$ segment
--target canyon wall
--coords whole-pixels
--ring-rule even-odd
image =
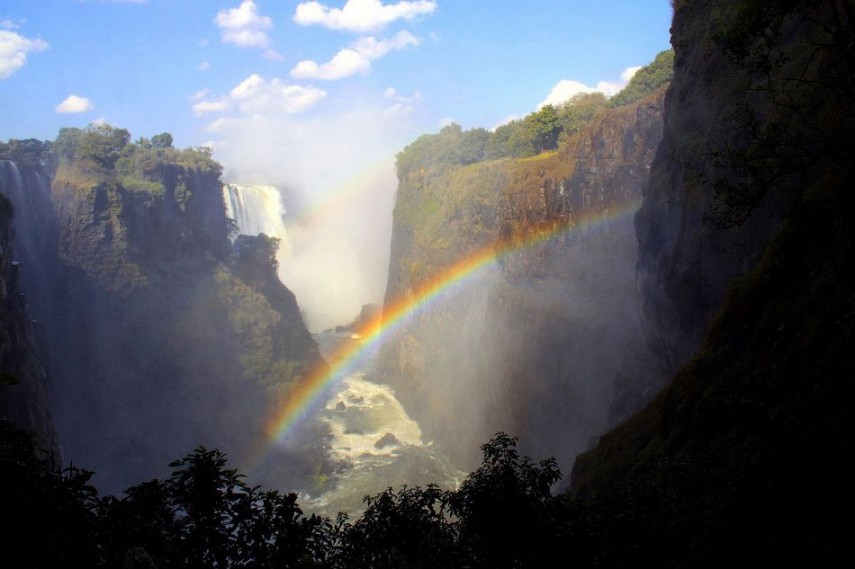
[[[305,326],[292,293],[277,280],[275,262],[257,253],[272,244],[257,238],[242,238],[243,249],[232,248],[233,229],[225,215],[220,168],[205,151],[154,147],[145,141],[130,144],[119,128],[93,126],[86,130],[64,129],[56,141],[44,147],[42,164],[30,167],[9,192],[17,208],[16,231],[19,239],[41,238],[39,251],[30,246],[24,267],[45,266],[43,274],[23,287],[50,344],[55,416],[64,456],[97,472],[95,483],[104,491],[114,491],[162,474],[168,462],[201,444],[227,452],[238,465],[263,437],[263,421],[269,405],[310,369],[325,363]],[[26,200],[45,191],[46,210],[28,216]]]
[[[391,383],[428,433],[467,466],[477,459],[477,447],[499,429],[520,435],[522,449],[539,456],[554,454],[565,468],[617,416],[639,406],[646,395],[619,379],[629,356],[641,358],[649,368],[652,384],[656,366],[643,341],[635,284],[636,246],[633,219],[662,130],[662,90],[635,103],[602,112],[556,151],[528,158],[484,161],[461,167],[411,167],[400,181],[395,210],[386,305],[408,298],[421,283],[444,273],[455,264],[492,255],[495,260],[451,283],[445,291],[413,310],[413,315],[380,353],[377,373]]]

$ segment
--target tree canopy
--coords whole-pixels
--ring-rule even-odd
[[[629,104],[654,92],[660,87],[670,81],[673,76],[674,58],[674,52],[672,48],[661,52],[656,56],[653,62],[637,71],[625,88],[610,99],[609,105],[613,107]]]
[[[638,71],[622,91],[610,99],[600,92],[580,93],[560,104],[547,104],[521,119],[515,119],[490,131],[480,128],[465,131],[455,122],[442,128],[439,133],[422,135],[397,155],[397,170],[399,178],[403,180],[409,173],[463,166],[481,161],[505,158],[523,158],[554,150],[562,143],[589,123],[602,109],[628,104],[654,92],[670,80],[673,74],[674,50],[667,50],[658,54],[652,63]]]

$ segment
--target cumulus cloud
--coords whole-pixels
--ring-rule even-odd
[[[92,110],[94,106],[88,98],[79,96],[72,94],[54,108],[57,113],[80,113]]]
[[[229,43],[242,48],[258,48],[263,50],[264,56],[270,59],[281,59],[281,55],[272,48],[268,32],[273,29],[273,23],[271,18],[261,15],[256,4],[253,0],[243,0],[239,7],[219,11],[215,19],[215,23],[221,30],[221,40],[225,43]]]
[[[417,46],[420,40],[407,31],[401,31],[392,38],[384,40],[378,40],[374,37],[363,37],[353,43],[351,47],[340,50],[328,63],[319,64],[311,60],[305,60],[298,63],[291,71],[291,76],[300,79],[334,80],[349,77],[356,74],[367,75],[371,70],[371,62],[385,55],[391,51],[400,50],[410,46]]]
[[[302,26],[319,25],[331,29],[358,32],[376,31],[397,20],[411,20],[421,15],[432,13],[436,9],[437,3],[433,0],[400,1],[392,4],[383,4],[381,0],[348,0],[342,8],[331,8],[316,1],[302,2],[297,7],[293,20]]]
[[[346,48],[339,51],[328,63],[320,64],[311,60],[300,61],[291,71],[290,75],[295,78],[304,79],[336,80],[358,74],[366,75],[370,72],[371,66],[370,60],[355,50]]]
[[[634,76],[643,66],[632,66],[627,68],[622,72],[621,79],[624,84],[628,83]]]
[[[192,109],[197,116],[212,113],[219,113],[236,109],[242,113],[282,112],[288,114],[297,114],[314,106],[328,95],[321,89],[309,86],[291,85],[278,78],[267,79],[253,73],[224,96],[211,98],[209,89],[204,89],[194,94],[191,98],[194,102]]]
[[[326,97],[326,92],[316,87],[306,87],[298,85],[289,85],[277,77],[267,81],[257,74],[253,74],[230,91],[230,98],[235,101],[242,112],[251,112],[265,110],[278,110],[288,114],[295,114],[309,109]]]
[[[30,39],[10,30],[18,26],[9,20],[2,20],[1,27],[6,29],[0,29],[0,80],[7,78],[25,65],[28,53],[42,51],[48,49],[48,44],[44,41],[40,39]]]
[[[228,100],[223,99],[213,101],[203,100],[199,101],[192,105],[192,109],[197,116],[209,113],[222,112],[229,110],[232,107]]]
[[[589,86],[574,80],[561,80],[553,87],[546,99],[539,104],[538,109],[548,104],[559,105],[569,100],[574,96],[580,93],[590,93],[599,92],[604,94],[609,97],[613,96],[622,90],[641,67],[636,66],[626,68],[621,75],[620,81],[613,82],[609,81],[599,81],[595,87]]]

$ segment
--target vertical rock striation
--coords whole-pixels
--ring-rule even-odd
[[[565,467],[607,425],[616,376],[620,374],[624,356],[644,352],[634,282],[636,248],[632,220],[660,136],[663,90],[636,103],[602,113],[558,151],[526,159],[482,162],[459,168],[412,168],[400,183],[395,212],[386,305],[413,294],[423,280],[441,274],[456,262],[492,249],[498,261],[416,310],[406,326],[383,348],[378,367],[427,431],[463,463],[475,462],[478,445],[498,430],[518,433],[526,453],[557,456]]]
[[[311,368],[325,364],[303,321],[293,294],[281,284],[265,259],[242,258],[233,251],[219,167],[205,151],[153,147],[145,141],[129,144],[127,132],[106,126],[63,130],[55,143],[9,141],[0,151],[28,161],[26,167],[0,161],[0,182],[15,202],[17,235],[22,244],[23,275],[36,270],[36,276],[21,283],[34,307],[46,307],[38,315],[50,346],[55,395],[53,409],[65,456],[97,472],[95,483],[108,493],[162,474],[167,463],[201,444],[225,451],[239,464],[263,437],[263,421],[270,404]],[[16,345],[32,341],[19,326],[15,336],[3,344],[4,356]],[[18,400],[13,406],[22,414],[44,411],[48,406]],[[4,274],[17,276],[16,268],[8,263],[4,246]],[[3,300],[13,308],[22,303],[12,291]]]
[[[675,74],[666,99],[664,139],[651,169],[650,185],[637,218],[640,270],[647,331],[676,374],[648,406],[602,438],[598,446],[578,458],[573,471],[573,493],[589,499],[607,516],[620,516],[620,525],[611,525],[611,544],[604,544],[600,561],[609,566],[663,565],[704,567],[755,564],[832,564],[849,549],[853,495],[853,362],[855,282],[850,268],[855,259],[851,221],[855,119],[852,65],[853,14],[848,2],[683,2],[677,2],[671,36],[676,54]]]

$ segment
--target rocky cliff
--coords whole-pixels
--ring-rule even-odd
[[[520,434],[523,449],[537,455],[556,455],[565,466],[607,425],[615,380],[623,366],[622,355],[644,352],[634,285],[636,249],[632,220],[661,133],[662,90],[636,103],[602,112],[556,151],[528,158],[484,161],[461,167],[410,164],[400,179],[395,212],[386,305],[408,298],[428,278],[442,277],[450,266],[493,252],[494,262],[449,281],[443,292],[412,311],[412,317],[380,354],[378,368],[430,435],[467,465],[476,458],[477,445],[499,429]]]
[[[605,517],[620,515],[621,523],[609,525],[610,542],[601,561],[607,565],[719,566],[753,564],[831,564],[848,549],[853,504],[852,387],[855,282],[848,268],[854,260],[851,223],[855,107],[852,68],[853,12],[848,2],[716,2],[677,2],[671,39],[676,53],[675,74],[666,99],[664,139],[651,169],[650,186],[637,219],[646,330],[677,376],[653,402],[577,460],[573,473],[573,491],[599,505]]]
[[[57,436],[52,414],[52,402],[51,385],[48,372],[46,344],[38,323],[34,321],[22,289],[22,266],[15,248],[15,227],[13,223],[13,205],[6,195],[16,183],[20,173],[13,164],[5,161],[0,163],[0,420],[9,421],[16,427],[35,435],[38,448],[42,449],[57,462],[61,461]]]
[[[303,322],[294,297],[278,280],[265,258],[244,257],[234,253],[223,201],[219,167],[204,150],[154,146],[146,140],[130,144],[125,130],[94,126],[87,130],[65,129],[50,147],[48,172],[49,212],[39,217],[50,221],[54,238],[47,256],[51,270],[43,278],[48,288],[32,295],[52,306],[43,323],[50,343],[55,387],[55,413],[65,456],[98,472],[96,482],[102,490],[115,491],[158,474],[167,462],[201,444],[228,452],[238,462],[261,437],[261,422],[273,393],[286,388],[310,368],[324,363]],[[33,221],[25,218],[18,223],[18,235],[34,231]],[[24,183],[23,193],[35,191]]]

